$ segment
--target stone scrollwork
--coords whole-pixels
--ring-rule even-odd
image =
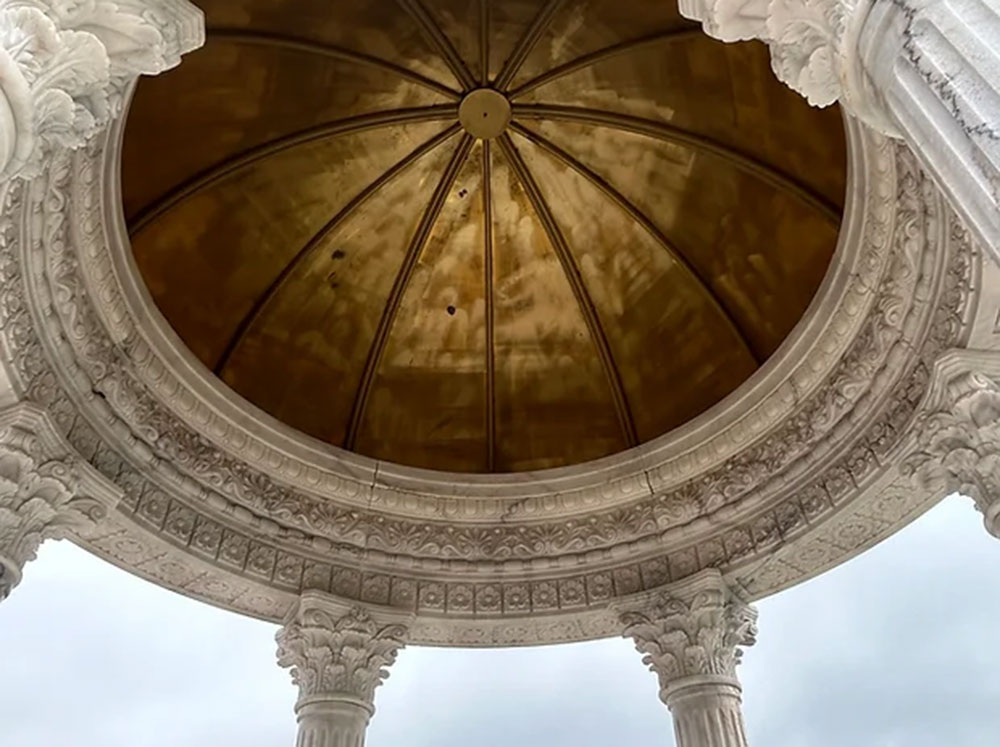
[[[701,21],[708,35],[726,42],[757,39],[770,45],[773,71],[780,80],[803,96],[814,106],[828,106],[843,96],[844,70],[850,64],[858,26],[865,16],[869,0],[681,0],[680,7],[684,16]]]
[[[763,0],[679,0],[682,15],[701,22],[708,35],[724,41],[756,39],[769,45],[775,75],[817,107],[838,102],[873,129],[905,141],[932,173],[942,191],[995,258],[1000,262],[1000,138],[995,124],[1000,97],[1000,4],[995,0]]]
[[[705,571],[678,585],[656,593],[636,604],[624,607],[620,613],[625,635],[635,642],[637,650],[644,655],[643,662],[659,677],[662,699],[667,703],[671,693],[690,678],[721,677],[735,681],[737,668],[742,656],[741,648],[755,644],[757,632],[757,611],[730,592],[718,571]]]
[[[406,626],[399,624],[380,625],[363,608],[355,607],[341,614],[304,601],[277,635],[279,666],[290,668],[293,681],[298,687],[300,703],[314,699],[346,699],[371,707],[376,689],[388,676],[388,667],[394,663],[398,652],[405,646]]]
[[[32,178],[39,175],[45,153],[54,148],[79,149],[122,112],[125,90],[132,79],[143,74],[157,74],[177,64],[182,54],[204,43],[200,11],[184,0],[0,0],[0,183],[17,176]]]
[[[19,582],[24,565],[35,558],[39,546],[45,539],[62,539],[69,533],[94,525],[104,514],[104,506],[96,500],[79,494],[80,481],[76,463],[72,458],[49,458],[30,431],[17,427],[9,427],[0,431],[0,600],[4,600]]]
[[[955,374],[947,383],[937,405],[922,420],[919,430],[919,448],[903,462],[903,470],[923,487],[942,486],[948,492],[958,492],[973,499],[984,518],[985,526],[990,533],[1000,539],[1000,381],[997,376],[974,370],[966,370]]]
[[[309,593],[303,595],[277,635],[279,665],[291,669],[292,680],[300,689],[296,709],[299,726],[297,747],[315,747],[319,745],[335,745],[339,747],[363,747],[368,723],[374,712],[374,692],[388,676],[388,669],[395,661],[398,651],[404,647],[409,628],[398,619],[377,621],[370,612],[359,606],[345,608],[327,595]]]

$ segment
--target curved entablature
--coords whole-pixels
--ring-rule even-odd
[[[991,531],[1000,531],[1000,492],[990,456],[997,439],[1000,368],[997,352],[962,350],[970,345],[994,349],[996,293],[980,251],[909,150],[847,118],[851,179],[835,258],[806,314],[768,360],[735,392],[690,422],[635,449],[577,466],[523,474],[446,474],[379,462],[321,443],[250,405],[206,368],[159,314],[136,260],[121,209],[122,118],[108,134],[78,153],[54,148],[36,180],[8,184],[0,257],[0,346],[13,400],[0,417],[0,481],[23,541],[3,563],[16,571],[43,536],[69,537],[114,563],[190,596],[277,622],[314,591],[336,609],[361,606],[407,618],[411,643],[509,645],[578,640],[622,633],[616,610],[650,591],[717,569],[741,598],[759,598],[834,565],[892,533],[950,490],[966,490],[979,502]],[[430,188],[438,201],[466,152],[478,149],[480,169],[525,161],[523,178],[561,251],[572,252],[572,232],[562,224],[517,129],[539,133],[534,145],[568,168],[575,154],[536,124],[513,121],[495,131],[441,121],[437,141],[420,141],[446,162]],[[643,206],[582,160],[571,170],[622,212]],[[418,73],[443,81],[464,53]],[[494,99],[468,103],[465,112],[506,112]],[[425,229],[408,235],[407,249],[415,247]],[[32,515],[19,515],[21,501],[32,501]]]
[[[123,489],[107,519],[71,535],[99,555],[183,593],[259,617],[280,620],[303,589],[317,589],[343,601],[408,611],[414,642],[474,645],[506,645],[592,638],[616,633],[608,603],[715,566],[753,597],[765,595],[875,542],[942,494],[898,475],[895,466],[913,445],[907,429],[920,412],[935,359],[967,338],[976,300],[978,254],[908,153],[850,123],[853,185],[837,260],[808,316],[778,354],[725,406],[646,451],[544,476],[481,476],[444,480],[440,475],[397,467],[371,470],[361,458],[343,459],[244,404],[197,362],[155,313],[134,262],[117,207],[118,131],[101,148],[54,163],[48,190],[14,194],[14,210],[41,210],[41,222],[25,221],[4,250],[16,252],[38,226],[48,226],[23,275],[11,275],[3,332],[14,384],[21,396],[43,408],[55,435],[80,455],[81,465]],[[68,225],[85,227],[66,240]],[[814,564],[795,554],[807,547]]]
[[[782,344],[819,288],[837,242],[846,178],[843,126],[837,110],[814,110],[773,78],[763,46],[714,43],[662,0],[572,3],[509,0],[331,4],[310,0],[287,10],[272,2],[205,2],[208,44],[176,72],[139,83],[123,141],[123,201],[137,264],[159,308],[194,354],[237,392],[278,419],[320,440],[387,463],[466,473],[511,473],[578,464],[648,443],[707,411],[743,384]]]

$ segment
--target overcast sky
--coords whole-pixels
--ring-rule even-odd
[[[996,747],[1000,742],[1000,582],[1000,542],[987,535],[969,500],[950,499],[903,532],[845,566],[758,604],[761,614],[759,643],[746,654],[741,671],[751,747]],[[191,601],[138,580],[66,543],[46,544],[21,586],[0,607],[0,746],[18,747],[293,747],[295,690],[286,673],[274,664],[274,627]],[[655,680],[626,641],[613,640],[549,648],[491,651],[406,648],[379,694],[367,747],[619,747],[667,747],[674,743],[668,710],[658,702]]]

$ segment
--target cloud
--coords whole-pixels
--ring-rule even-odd
[[[1000,671],[992,645],[1000,609],[996,580],[1000,562],[1000,542],[988,536],[968,501],[951,498],[908,529],[846,565],[761,603],[760,642],[747,653],[741,671],[750,741],[755,747],[985,747],[996,744],[1000,726]],[[274,626],[223,612],[147,584],[67,544],[46,544],[21,585],[0,609],[0,744],[4,747],[271,747],[294,744],[294,690],[286,673],[274,664]],[[658,700],[656,680],[627,641],[613,640],[559,647],[489,651],[408,648],[402,652],[387,683],[379,691],[368,747],[553,747],[663,746],[671,744],[670,716]]]

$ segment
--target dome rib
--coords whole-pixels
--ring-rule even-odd
[[[484,221],[484,248],[486,355],[486,407],[487,463],[490,473],[496,470],[496,372],[494,250],[493,200],[492,187],[492,143],[484,140],[482,150],[483,203]]]
[[[458,53],[451,41],[420,0],[397,0],[398,4],[412,17],[424,35],[442,57],[457,80],[465,90],[474,87],[476,83],[475,79],[466,63]]]
[[[480,84],[486,87],[489,83],[490,55],[490,37],[491,23],[490,0],[480,0],[480,67],[481,73]]]
[[[503,153],[526,193],[549,239],[584,317],[610,388],[617,416],[626,442],[630,448],[639,444],[637,431],[620,372],[594,302],[563,234],[538,184],[509,134],[505,133],[498,140]]]
[[[515,89],[507,91],[508,98],[513,101],[543,86],[583,69],[600,63],[612,57],[627,53],[663,42],[683,41],[694,38],[704,38],[704,33],[700,28],[667,31],[605,47],[570,61],[530,80]]]
[[[229,361],[255,323],[262,315],[267,306],[294,272],[322,243],[330,235],[373,196],[411,165],[456,135],[461,130],[460,125],[455,124],[426,141],[393,165],[370,183],[319,229],[295,256],[289,261],[240,322],[214,368],[215,374],[221,376]]]
[[[171,189],[136,215],[129,228],[130,236],[134,238],[158,218],[180,203],[237,171],[269,157],[293,148],[327,138],[397,125],[443,121],[453,122],[457,118],[458,106],[449,104],[413,108],[388,110],[324,123],[279,137],[221,160]]]
[[[272,47],[322,56],[337,60],[375,67],[382,70],[399,76],[453,100],[460,100],[462,93],[417,72],[378,57],[298,37],[294,37],[281,34],[266,33],[221,27],[208,29],[207,33],[218,39],[232,43]]]
[[[669,142],[679,143],[716,156],[769,184],[792,194],[821,214],[831,224],[838,228],[841,221],[841,211],[825,198],[784,172],[709,138],[662,122],[595,108],[544,104],[512,104],[513,118],[570,122],[612,128]]]
[[[343,448],[353,450],[365,416],[373,382],[383,356],[388,338],[395,321],[402,298],[408,286],[422,251],[444,206],[446,199],[469,155],[476,139],[465,133],[460,141],[426,208],[408,249],[393,285],[367,356],[361,379],[352,406]]]
[[[733,313],[704,277],[691,262],[670,240],[645,213],[602,177],[573,156],[541,135],[515,122],[510,127],[519,134],[583,177],[643,228],[691,278],[733,330],[757,366],[766,358],[755,350],[746,331],[739,323]]]
[[[528,56],[554,19],[564,0],[548,0],[535,17],[530,26],[504,64],[493,85],[497,89],[505,92],[520,70]]]

